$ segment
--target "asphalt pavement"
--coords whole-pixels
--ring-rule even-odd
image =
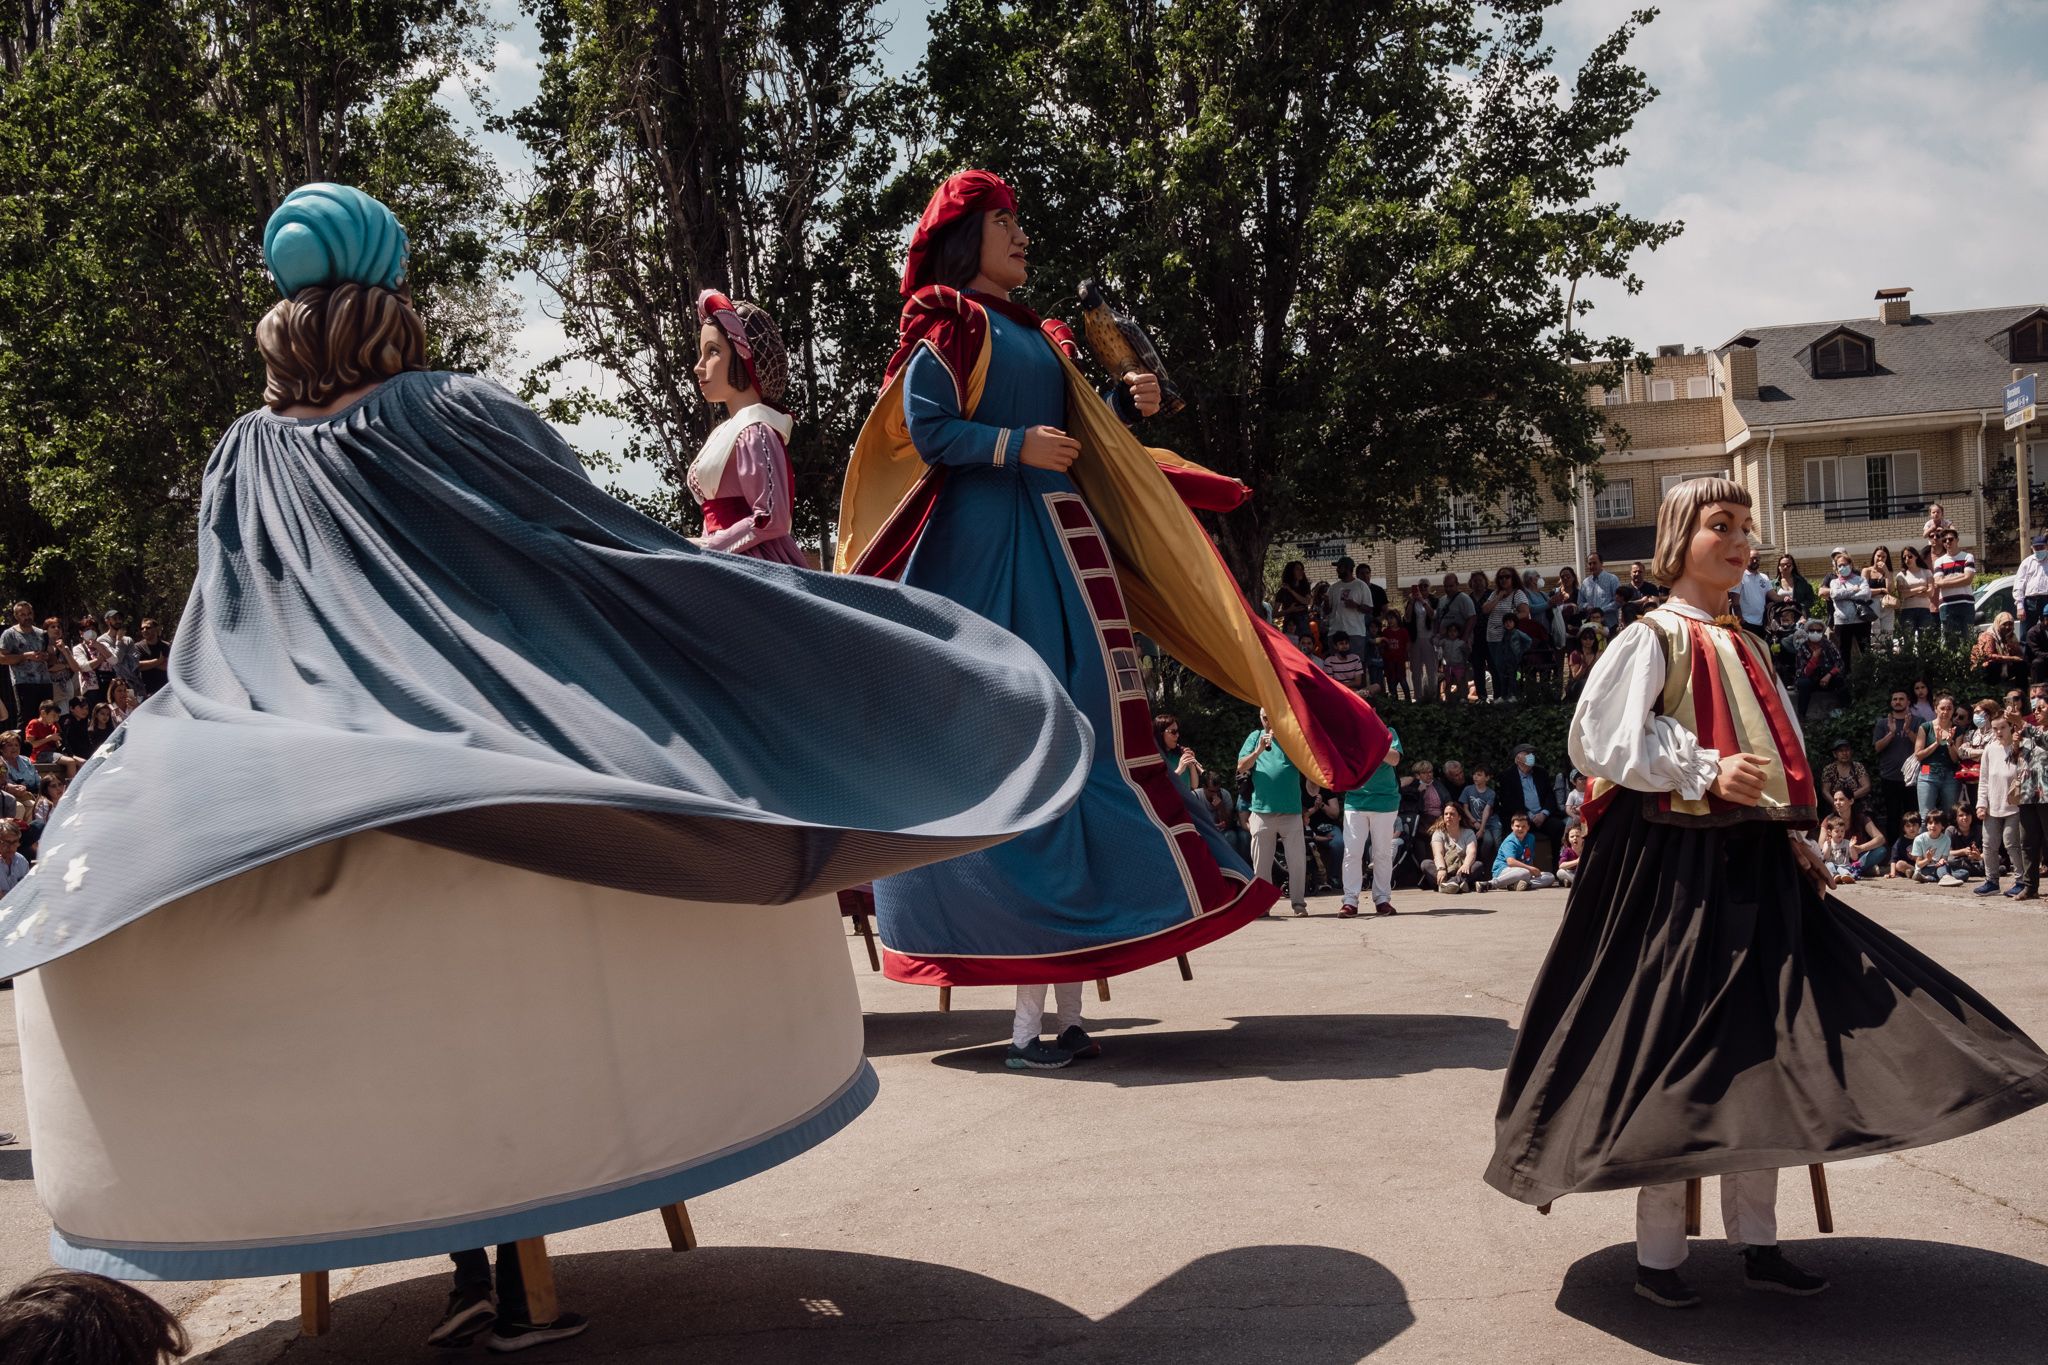
[[[867,1114],[816,1151],[690,1205],[701,1248],[673,1254],[655,1213],[550,1238],[562,1303],[594,1320],[585,1337],[526,1353],[535,1362],[1076,1362],[1608,1362],[1990,1362],[2048,1360],[2041,1330],[2048,1287],[2048,1110],[1933,1148],[1831,1166],[1836,1234],[1817,1236],[1803,1179],[1783,1182],[1779,1223],[1788,1254],[1836,1282],[1814,1301],[1745,1292],[1712,1199],[1687,1272],[1708,1302],[1690,1313],[1657,1309],[1631,1295],[1633,1197],[1623,1193],[1565,1198],[1546,1218],[1483,1185],[1498,1087],[1526,990],[1559,920],[1562,891],[1444,897],[1402,892],[1394,919],[1339,920],[1328,898],[1305,920],[1264,920],[1194,955],[1195,981],[1183,983],[1171,963],[1114,980],[1107,1005],[1085,996],[1104,1057],[1045,1075],[1004,1069],[1011,992],[964,988],[940,1015],[935,991],[884,982],[850,939],[882,1094]],[[185,1316],[199,1360],[229,1364],[451,1360],[422,1344],[446,1293],[446,1263],[423,1260],[336,1272],[333,1333],[300,1338],[291,1278],[152,1287]],[[1851,889],[1847,898],[1975,984],[2036,1038],[2048,1038],[2048,905],[1879,883]],[[47,1266],[47,1222],[33,1196],[11,1012],[0,1012],[0,1124],[23,1138],[0,1152],[0,1285]],[[745,1019],[720,1044],[745,1065]]]

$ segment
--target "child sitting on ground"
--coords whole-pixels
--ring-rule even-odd
[[[1855,854],[1848,838],[1846,827],[1840,817],[1831,815],[1823,821],[1820,843],[1820,850],[1828,871],[1837,885],[1848,885],[1855,881]]]
[[[1980,824],[1971,805],[1964,803],[1957,806],[1951,831],[1950,872],[1960,880],[1966,881],[1981,878],[1984,874],[1984,854]]]
[[[1535,846],[1527,814],[1518,813],[1512,817],[1509,836],[1503,840],[1495,858],[1491,880],[1480,882],[1477,887],[1482,892],[1494,890],[1525,890],[1549,887],[1556,884],[1556,878],[1540,869],[1533,860]]]
[[[1914,845],[1921,831],[1920,816],[1909,811],[1902,816],[1902,835],[1891,847],[1886,865],[1886,876],[1891,878],[1910,879],[1915,876],[1914,855]]]
[[[1927,813],[1922,822],[1922,831],[1913,844],[1914,878],[1920,882],[1952,886],[1961,884],[1961,879],[1953,875],[1950,868],[1951,840],[1946,830],[1943,812],[1937,809]]]
[[[1585,832],[1584,824],[1572,824],[1566,831],[1564,848],[1560,851],[1556,876],[1559,883],[1567,887],[1572,886],[1581,855]]]

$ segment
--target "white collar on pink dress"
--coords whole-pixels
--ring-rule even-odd
[[[786,442],[793,423],[791,415],[765,403],[748,405],[734,413],[713,429],[688,471],[688,482],[699,503],[716,498],[727,462],[739,436],[745,428],[756,423],[768,424]]]

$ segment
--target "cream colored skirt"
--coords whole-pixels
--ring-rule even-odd
[[[62,1264],[135,1278],[193,1278],[326,1268],[429,1254],[603,1221],[731,1183],[810,1147],[854,1117],[874,1094],[840,916],[831,897],[778,907],[693,903],[564,881],[373,831],[319,846],[187,897],[19,980],[16,1000],[36,1185],[54,1221],[53,1253]]]

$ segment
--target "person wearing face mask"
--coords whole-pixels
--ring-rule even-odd
[[[2028,720],[2016,733],[2015,760],[2018,775],[2015,793],[2022,836],[2021,872],[2007,896],[2027,900],[2038,899],[2041,865],[2048,852],[2048,696],[2034,695]]]
[[[1550,773],[1538,763],[1533,745],[1521,744],[1513,752],[1513,768],[1500,784],[1499,816],[1504,823],[1511,823],[1514,815],[1526,815],[1529,819],[1532,840],[1549,845],[1549,855],[1545,865],[1553,865],[1562,825]]]
[[[2003,712],[2002,704],[1994,698],[1986,698],[1977,702],[1970,712],[1970,728],[1960,735],[1956,744],[1958,793],[1957,808],[1974,807],[1978,802],[1978,785],[1981,779],[1982,761],[1986,749],[1993,741],[1993,724]]]
[[[2048,619],[2048,533],[2036,532],[2031,539],[2031,552],[2021,563],[2017,572],[2013,590],[2014,601],[2020,606],[2022,615],[2021,637],[2027,642],[2026,654],[2030,676],[2038,678],[2048,672],[2048,660],[2042,657],[2048,650],[2037,651],[2032,643],[2034,630]]]

